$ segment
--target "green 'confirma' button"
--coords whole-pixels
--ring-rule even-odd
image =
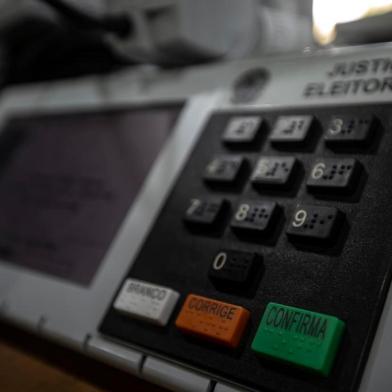
[[[335,317],[313,312],[298,308],[273,303],[269,303],[263,316],[255,337],[252,343],[252,350],[261,355],[288,362],[306,368],[310,369],[325,376],[329,374],[344,331],[345,324]]]

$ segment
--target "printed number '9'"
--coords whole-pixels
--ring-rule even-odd
[[[307,217],[307,213],[305,210],[301,209],[302,210],[298,210],[295,215],[294,218],[292,225],[295,227],[301,227],[306,221]]]

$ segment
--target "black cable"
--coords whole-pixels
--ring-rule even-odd
[[[133,33],[133,25],[131,20],[125,15],[115,15],[100,17],[89,14],[63,0],[38,0],[49,6],[60,14],[70,22],[79,26],[82,28],[86,29],[112,33],[120,37],[126,37]]]

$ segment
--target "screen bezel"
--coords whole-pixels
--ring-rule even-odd
[[[148,94],[140,95],[140,86],[124,85],[121,96],[115,94],[117,90],[103,94],[96,87],[96,83],[89,81],[72,81],[52,86],[49,91],[42,87],[33,87],[11,91],[0,100],[0,128],[10,117],[49,114],[77,113],[94,110],[102,111],[158,107],[183,103],[182,110],[171,133],[162,148],[110,246],[91,284],[86,288],[55,277],[19,267],[0,260],[0,316],[29,329],[37,330],[41,333],[69,346],[81,349],[88,336],[96,331],[97,326],[109,304],[112,295],[126,271],[131,267],[133,259],[149,230],[208,116],[209,110],[213,107],[215,99],[212,95],[197,95],[191,98],[187,97],[186,91],[179,88],[176,95],[164,96],[161,89],[150,88]]]

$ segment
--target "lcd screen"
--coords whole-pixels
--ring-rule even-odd
[[[8,121],[0,134],[0,257],[2,261],[58,277],[82,285],[90,285],[108,249],[164,143],[170,134],[181,108],[179,104],[166,107],[154,107],[89,113],[45,115],[15,118]]]

